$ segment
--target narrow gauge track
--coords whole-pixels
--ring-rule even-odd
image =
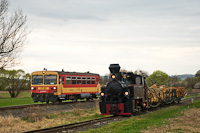
[[[111,120],[113,120],[119,117],[122,117],[120,116],[109,116],[111,117],[106,117],[95,119],[84,121],[70,124],[64,125],[61,126],[48,128],[44,129],[36,130],[25,132],[23,133],[53,133],[66,132],[71,129],[84,126],[97,123],[100,122]]]
[[[109,117],[105,117],[97,119],[90,120],[81,122],[74,123],[60,126],[56,127],[54,127],[43,129],[36,130],[25,132],[23,133],[55,133],[68,132],[72,129],[80,128],[81,127],[86,126],[93,125],[100,122],[103,122],[116,119],[116,118],[120,118],[123,116],[111,116]],[[179,103],[173,104],[174,106],[176,105],[180,105],[184,103],[189,104],[193,101],[191,99],[195,100],[199,100],[200,98],[200,97],[192,97],[190,98],[184,99]],[[163,106],[156,108],[155,108],[152,110],[141,112],[140,112],[135,115],[140,115],[150,112],[161,109],[167,107],[169,107],[169,105],[165,106]],[[126,117],[127,119],[131,117]],[[133,115],[132,117],[134,117]]]
[[[77,103],[92,102],[96,101],[94,100],[90,101],[79,101],[75,102],[74,100],[74,102],[70,102],[56,103],[42,104],[34,104],[22,105],[10,106],[4,107],[0,107],[1,112],[3,110],[11,110],[18,109],[22,109],[30,107],[38,107],[39,105],[39,107],[43,106],[47,106],[60,105],[70,104]]]

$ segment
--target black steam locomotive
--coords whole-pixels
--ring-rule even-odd
[[[99,104],[100,106],[100,112],[104,115],[130,115],[136,111],[142,110],[146,108],[148,108],[147,85],[144,76],[134,74],[131,72],[120,72],[120,68],[119,64],[111,64],[109,68],[112,75],[111,74],[112,81],[109,82],[106,87],[102,87],[101,90],[101,95],[100,99],[101,99]]]

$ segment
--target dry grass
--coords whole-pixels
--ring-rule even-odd
[[[154,127],[155,128],[151,128],[148,130],[143,131],[146,133],[167,133],[165,132],[170,133],[177,133],[175,132],[184,133],[200,133],[200,109],[198,108],[193,108],[188,110],[184,112],[183,111],[184,115],[182,116],[180,116],[176,118],[170,119],[170,124],[163,127],[158,128]]]
[[[73,108],[73,110],[67,112],[63,112],[47,114],[45,110],[43,108],[39,107],[34,107],[25,109],[23,113],[24,113],[24,117],[22,118],[17,117],[17,118],[12,116],[12,115],[5,117],[0,117],[0,132],[5,133],[19,132],[23,132],[33,130],[44,128],[57,126],[65,124],[67,124],[80,121],[81,120],[85,120],[85,118],[93,118],[96,114],[100,114],[98,107],[98,102],[95,104],[97,104],[95,109],[80,109],[79,106],[81,105],[77,105],[77,106]]]
[[[34,122],[41,121],[46,114],[46,110],[38,106],[39,107],[31,107],[24,109],[24,117],[22,119],[27,121],[30,122]]]

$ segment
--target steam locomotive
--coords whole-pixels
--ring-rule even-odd
[[[101,95],[99,104],[100,108],[100,111],[102,115],[132,115],[133,112],[137,111],[142,110],[149,107],[148,106],[147,87],[145,76],[138,75],[134,74],[131,72],[119,72],[120,68],[119,64],[111,64],[109,68],[110,71],[112,75],[111,74],[112,81],[109,82],[106,87],[102,87],[101,90]]]
[[[102,115],[131,115],[135,112],[136,112],[150,108],[154,108],[164,104],[169,104],[174,102],[178,102],[179,103],[184,96],[185,88],[183,87],[170,87],[166,88],[165,86],[158,86],[154,85],[152,86],[148,89],[146,82],[146,78],[145,76],[137,75],[131,72],[120,72],[120,68],[119,64],[111,64],[109,68],[111,73],[111,76],[112,80],[108,83],[106,87],[102,87],[101,89],[99,107],[100,105],[100,111]]]

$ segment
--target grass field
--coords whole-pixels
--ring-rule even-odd
[[[165,125],[169,125],[170,123],[169,119],[171,119],[175,117],[183,115],[183,113],[182,112],[192,108],[200,108],[200,101],[195,101],[194,104],[189,105],[185,106],[173,106],[159,110],[146,114],[139,116],[133,117],[129,119],[117,122],[114,122],[108,125],[97,129],[93,129],[85,132],[86,133],[96,133],[101,132],[105,133],[110,132],[119,133],[123,132],[130,133],[139,133],[149,129],[152,127],[161,127]]]
[[[18,97],[19,98],[11,98],[9,94],[10,93],[1,92],[0,90],[0,107],[11,106],[18,105],[33,104],[42,104],[42,102],[40,102],[34,103],[31,97],[31,92],[26,92],[28,91],[24,92],[21,92]],[[65,102],[70,102],[73,100],[65,100],[67,101],[62,101]],[[44,104],[46,104],[45,101]],[[80,101],[82,100],[77,100]],[[85,98],[84,100],[86,100]]]
[[[97,102],[97,106],[95,110],[80,110],[78,109],[71,112],[66,112],[47,114],[42,114],[46,112],[40,108],[31,108],[36,113],[31,113],[28,109],[24,112],[26,117],[20,118],[14,118],[13,116],[7,117],[0,117],[0,125],[4,125],[0,128],[0,132],[20,132],[29,130],[33,130],[43,128],[65,124],[91,119],[102,117],[99,111],[98,104]],[[189,105],[185,106],[173,106],[152,112],[150,112],[147,114],[132,117],[129,119],[117,122],[114,122],[108,125],[96,129],[92,129],[86,132],[96,133],[97,132],[114,132],[119,133],[123,132],[130,133],[134,133],[145,132],[151,129],[152,127],[157,128],[161,128],[166,125],[170,125],[170,120],[168,119],[173,119],[179,116],[183,116],[184,115],[183,111],[189,111],[193,108],[198,108],[198,111],[200,111],[200,101],[194,101],[194,104]],[[9,94],[5,93],[0,93],[0,105],[8,105],[8,106],[20,104],[32,104],[33,102],[30,96],[30,92],[24,92],[17,98],[13,99],[9,97]],[[175,132],[179,132],[180,128],[170,129],[169,131]],[[181,131],[185,131],[182,128]]]
[[[9,94],[10,93],[0,92],[0,107],[7,106],[19,105],[30,104],[34,104],[34,103],[31,97],[31,92],[23,92],[19,94],[18,98],[11,98]]]

